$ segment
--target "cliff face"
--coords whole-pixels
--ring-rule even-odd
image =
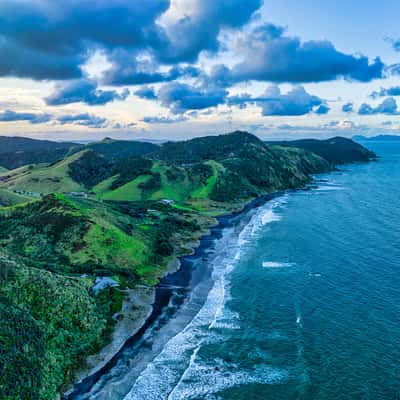
[[[212,218],[239,209],[252,199],[271,192],[301,187],[310,180],[312,174],[326,172],[336,163],[372,158],[366,149],[337,138],[325,143],[304,142],[296,145],[267,145],[250,133],[236,132],[229,135],[209,137],[145,148],[153,152],[144,154],[142,147],[133,146],[134,154],[127,152],[122,159],[115,156],[115,141],[105,141],[100,144],[101,153],[96,153],[95,146],[48,165],[33,166],[7,172],[0,181],[0,189],[8,196],[23,192],[24,196],[13,199],[18,204],[0,209],[0,319],[7,322],[0,325],[0,398],[10,400],[26,398],[54,399],[62,386],[73,378],[73,373],[87,355],[96,351],[108,341],[115,323],[112,316],[121,310],[125,288],[133,289],[138,285],[154,286],[165,273],[171,260],[189,252],[206,228],[216,220]],[[119,287],[109,287],[95,294],[92,289],[97,277],[109,276]],[[86,195],[78,198],[71,188],[78,188]],[[49,194],[41,198],[31,194],[38,192]],[[67,193],[53,193],[60,190]]]

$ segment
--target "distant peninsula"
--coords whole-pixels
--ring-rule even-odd
[[[362,135],[355,135],[357,136],[353,136],[353,140],[357,142],[377,141],[399,141],[400,139],[400,135],[379,135],[371,137],[367,137]]]

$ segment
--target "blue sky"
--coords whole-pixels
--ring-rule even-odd
[[[3,0],[0,4],[0,131],[2,135],[16,135],[63,140],[95,140],[107,136],[119,138],[180,139],[195,136],[228,132],[237,129],[247,130],[265,138],[325,137],[335,135],[351,136],[355,134],[373,135],[383,133],[398,134],[400,127],[400,31],[398,27],[399,3],[392,0],[382,1],[338,0],[334,2],[303,0],[104,0],[36,0]]]

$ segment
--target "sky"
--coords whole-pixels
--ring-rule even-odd
[[[266,139],[365,135],[400,134],[400,29],[398,23],[400,4],[393,0],[374,1],[370,0],[337,0],[333,2],[306,0],[1,0],[0,5],[0,135],[79,141],[98,140],[106,136],[123,139],[176,140],[237,130],[246,130]]]

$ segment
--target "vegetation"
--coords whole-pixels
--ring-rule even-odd
[[[33,200],[32,199],[32,198],[26,195],[22,194],[15,193],[8,190],[2,189],[0,189],[0,206],[13,206],[19,204],[27,203]]]
[[[112,161],[120,160],[132,157],[140,157],[154,152],[158,150],[159,146],[152,143],[135,141],[116,140],[105,138],[103,141],[91,143],[85,146],[85,149],[91,150],[105,157],[107,160]],[[81,149],[77,149],[78,151]]]
[[[19,260],[16,270],[7,280],[3,280],[0,289],[0,315],[2,322],[0,326],[0,399],[36,399],[51,400],[55,399],[63,383],[73,378],[72,371],[84,362],[84,355],[97,349],[101,345],[108,321],[107,316],[111,307],[111,302],[103,302],[98,298],[90,295],[91,280],[86,278],[73,278],[23,266]]]
[[[48,164],[28,165],[0,174],[0,226],[0,317],[3,322],[0,327],[0,398],[5,400],[54,399],[63,386],[73,379],[74,372],[88,355],[94,352],[108,340],[115,323],[112,317],[121,307],[124,293],[118,288],[108,288],[95,295],[92,290],[96,277],[108,276],[118,281],[122,288],[139,285],[155,285],[164,274],[170,261],[176,257],[188,253],[204,231],[214,221],[213,217],[238,209],[255,197],[275,191],[300,187],[311,179],[311,174],[330,170],[334,164],[346,161],[358,161],[370,153],[352,142],[335,138],[332,142],[300,143],[297,147],[287,143],[267,145],[254,136],[242,131],[227,135],[202,138],[156,146],[148,143],[106,140],[97,143],[67,149],[68,154]]]
[[[91,188],[113,175],[113,164],[105,159],[103,156],[93,151],[85,151],[82,156],[71,163],[69,167],[69,176],[76,182],[82,185],[86,188]]]
[[[349,139],[341,137],[337,137],[325,140],[306,139],[287,142],[280,142],[281,145],[302,148],[317,154],[328,161],[333,165],[355,162],[365,162],[376,158],[376,155],[361,145]],[[272,145],[275,142],[271,142]]]
[[[0,166],[10,169],[14,169],[29,164],[46,163],[50,163],[63,158],[72,147],[79,146],[73,143],[63,142],[55,142],[17,137],[10,137],[0,136]]]

